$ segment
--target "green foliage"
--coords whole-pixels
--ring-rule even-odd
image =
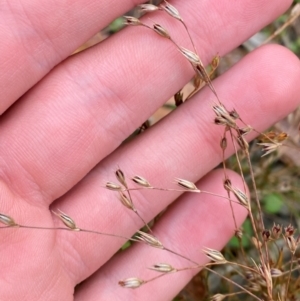
[[[269,214],[275,214],[279,213],[282,208],[283,204],[282,196],[279,194],[275,193],[271,193],[267,195],[262,199],[262,200],[264,211]]]
[[[131,246],[131,242],[129,241],[127,241],[121,248],[122,252],[123,251],[130,247]]]

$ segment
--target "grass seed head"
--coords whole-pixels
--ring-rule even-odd
[[[139,185],[143,187],[152,187],[148,181],[144,178],[140,176],[136,175],[138,176],[134,176],[132,179],[132,181]]]
[[[144,282],[144,281],[138,278],[134,277],[130,278],[128,278],[124,280],[119,281],[118,283],[121,287],[128,288],[134,288],[132,289],[140,287]]]
[[[132,200],[128,197],[124,193],[120,191],[120,200],[123,205],[127,208],[131,210],[134,210],[134,206]]]
[[[111,182],[107,182],[105,187],[110,190],[117,191],[121,190],[121,186],[115,183]]]
[[[183,94],[180,89],[174,96],[175,103],[176,107],[180,106],[183,102]]]
[[[123,186],[127,188],[127,184],[125,178],[125,176],[122,170],[121,169],[117,169],[115,173],[117,179]]]
[[[243,235],[243,233],[242,229],[238,229],[236,230],[235,231],[235,237],[240,238],[238,239],[242,239]]]
[[[160,5],[161,8],[171,16],[176,19],[182,21],[182,19],[177,9],[169,3],[166,1],[164,1],[164,5]]]
[[[236,128],[236,123],[234,119],[235,118],[232,118],[226,108],[221,104],[217,104],[213,106],[213,110],[215,113],[216,114],[215,123],[219,125],[228,126],[232,128]]]
[[[221,139],[220,146],[222,150],[225,150],[227,147],[227,139],[228,138],[224,137]]]
[[[202,250],[210,260],[214,262],[219,264],[223,264],[227,263],[227,261],[222,254],[222,253],[216,250],[208,248],[206,248]]]
[[[59,210],[59,213],[58,213],[54,211],[52,211],[64,224],[66,227],[72,230],[78,231],[80,230],[76,225],[74,221],[71,217]]]
[[[165,28],[158,24],[154,24],[153,26],[153,30],[161,36],[169,39],[171,38],[168,32]]]
[[[240,190],[237,188],[231,188],[230,190],[238,200],[240,204],[246,208],[247,209],[249,209],[249,200],[245,193]]]
[[[220,61],[220,57],[221,56],[217,55],[212,59],[211,64],[211,68],[212,66],[213,70],[217,69],[218,65],[219,66]]]
[[[259,145],[263,147],[263,151],[266,152],[260,157],[263,157],[277,150],[282,144],[280,143],[271,142],[269,143],[257,143],[257,145]]]
[[[278,224],[276,225],[275,226],[275,222],[274,224],[271,231],[272,233],[272,235],[274,239],[278,239],[282,233],[282,226]]]
[[[149,269],[159,272],[163,273],[167,273],[172,272],[177,270],[169,264],[163,263],[159,263],[157,264],[156,264],[149,268]]]
[[[246,135],[250,133],[253,129],[251,126],[248,126],[244,128],[239,128],[238,130],[239,134],[243,136],[244,135]]]
[[[294,237],[295,236],[289,236],[285,238],[287,245],[292,254],[294,254],[297,248],[298,244]]]
[[[272,278],[276,278],[281,276],[283,274],[281,270],[275,268],[271,268],[270,272],[272,277]]]
[[[200,191],[194,183],[183,179],[177,178],[175,180],[178,185],[188,190],[195,191],[201,192]]]
[[[271,231],[266,229],[262,231],[262,236],[265,242],[269,241],[271,238]]]
[[[288,237],[294,235],[294,234],[296,230],[291,224],[290,225],[284,228],[284,233],[285,237]]]
[[[183,47],[179,47],[179,50],[188,61],[194,65],[202,64],[201,63],[199,56],[195,53]]]
[[[150,246],[161,249],[164,249],[164,247],[162,243],[154,236],[150,234],[146,233],[142,231],[137,231],[138,235],[135,237],[139,240],[144,242]]]
[[[160,9],[156,6],[152,4],[142,4],[137,7],[143,12],[151,12],[159,10]]]
[[[236,110],[234,108],[233,110],[229,112],[229,115],[235,120],[239,119],[240,117]]]
[[[17,225],[14,220],[14,219],[7,215],[0,213],[0,223],[1,223],[7,226],[12,227],[17,226]]]
[[[214,295],[210,298],[210,301],[221,301],[226,298],[226,295],[220,294],[219,293]]]
[[[124,20],[124,25],[128,25],[135,26],[143,25],[143,23],[138,19],[134,17],[130,16],[123,16]]]
[[[245,138],[244,137],[240,135],[241,136],[236,137],[238,138],[236,139],[238,144],[241,149],[241,150],[245,151],[249,149],[249,145]]]

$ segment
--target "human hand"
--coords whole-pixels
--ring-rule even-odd
[[[0,33],[2,44],[0,48],[1,121],[0,134],[1,174],[1,213],[11,216],[18,224],[39,227],[58,227],[62,224],[50,211],[59,209],[71,216],[80,227],[130,237],[143,224],[132,212],[121,206],[112,192],[102,188],[105,182],[113,179],[113,172],[118,165],[128,175],[142,175],[158,186],[167,187],[175,176],[195,181],[201,189],[221,194],[223,173],[219,171],[209,172],[222,160],[219,145],[222,129],[214,125],[211,105],[215,100],[214,95],[206,88],[158,124],[126,145],[119,145],[159,107],[191,78],[193,70],[172,44],[143,28],[128,28],[95,47],[66,59],[73,51],[94,34],[140,1],[95,0],[61,1],[21,0],[2,3]],[[9,228],[1,230],[1,257],[0,300],[85,300],[170,300],[189,280],[196,271],[192,270],[164,277],[134,290],[118,287],[118,280],[135,276],[145,279],[152,277],[154,272],[145,269],[155,263],[165,262],[182,267],[190,263],[169,253],[140,244],[114,256],[125,240],[79,232]],[[285,116],[298,105],[300,69],[298,59],[286,49],[271,44],[253,52],[213,83],[226,108],[235,108],[246,122],[261,131]],[[207,195],[185,194],[179,198],[180,192],[143,191],[134,193],[135,206],[147,222],[173,202],[152,231],[162,242],[178,252],[202,264],[207,260],[200,250],[205,246],[219,250],[233,234],[234,228],[228,203]],[[217,53],[224,55],[285,11],[292,1],[283,0],[203,1],[172,1],[181,13],[194,39],[202,61],[206,64]],[[171,31],[179,45],[187,47],[188,40],[180,24],[162,13],[151,17]],[[246,213],[241,207],[235,206],[236,219],[241,223]],[[235,174],[231,174],[231,181],[240,181]],[[82,284],[74,291],[75,286],[85,280]]]

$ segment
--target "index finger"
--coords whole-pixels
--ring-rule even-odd
[[[51,1],[47,0],[22,0],[18,1],[0,1],[1,8],[0,13],[0,18],[1,22],[0,27],[0,67],[1,71],[0,76],[0,90],[1,92],[0,115],[13,103],[52,69],[56,65],[67,57],[92,36],[101,29],[106,26],[117,17],[123,14],[137,4],[144,1],[140,0],[112,0],[108,2],[104,0]]]

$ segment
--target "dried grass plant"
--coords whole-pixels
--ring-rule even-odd
[[[228,287],[208,297],[214,301],[229,299],[235,300],[246,295],[249,300],[286,301],[299,300],[300,296],[298,247],[300,238],[296,233],[296,227],[290,224],[284,225],[274,223],[271,228],[267,228],[256,179],[256,172],[253,167],[249,142],[255,136],[260,136],[257,145],[263,149],[263,157],[267,158],[283,147],[293,147],[298,150],[297,146],[290,145],[288,135],[284,132],[272,132],[262,133],[244,120],[243,113],[231,106],[237,99],[230,104],[225,104],[222,94],[212,80],[220,59],[217,53],[212,57],[209,67],[205,67],[194,43],[193,35],[177,8],[165,1],[158,5],[150,4],[141,4],[138,9],[147,15],[146,21],[132,16],[124,16],[124,23],[128,26],[134,26],[146,34],[150,31],[157,39],[157,43],[169,43],[171,47],[175,48],[187,63],[185,67],[193,70],[193,89],[187,96],[180,90],[174,96],[176,106],[183,110],[187,101],[191,101],[199,90],[209,101],[212,117],[206,129],[213,127],[223,129],[214,131],[218,135],[205,137],[208,142],[216,141],[219,146],[209,151],[218,153],[222,164],[222,176],[218,176],[220,183],[212,182],[210,174],[199,184],[193,182],[200,174],[190,174],[186,171],[181,179],[180,166],[171,166],[170,175],[177,174],[178,179],[166,176],[162,183],[155,178],[149,178],[147,168],[142,168],[135,173],[129,172],[121,166],[116,168],[114,177],[105,171],[106,180],[100,184],[97,193],[101,194],[105,191],[111,210],[117,214],[114,218],[115,229],[95,229],[87,217],[74,216],[63,209],[53,206],[52,213],[57,219],[57,226],[44,226],[43,220],[38,224],[30,222],[30,218],[22,217],[22,212],[13,216],[1,209],[0,218],[2,236],[17,235],[17,231],[39,231],[47,235],[52,231],[66,232],[61,238],[72,235],[71,241],[79,240],[83,244],[90,244],[99,237],[106,237],[103,243],[107,244],[116,241],[115,248],[122,242],[138,257],[133,266],[146,267],[151,271],[145,272],[146,277],[136,274],[119,275],[117,264],[109,272],[120,276],[117,286],[129,289],[141,289],[145,286],[151,286],[153,290],[162,290],[164,283],[169,282],[176,285],[181,277],[188,279],[201,270],[203,277],[208,277],[207,273],[215,275],[227,283]],[[197,222],[181,213],[169,226],[163,227],[170,213],[184,207],[182,202],[188,202],[189,214],[194,210],[198,214],[198,202],[206,202],[206,195],[209,202],[221,203],[228,228],[223,231],[224,223],[216,223],[216,229],[213,233],[214,223],[201,223],[201,231],[190,236],[203,236],[207,245],[198,245],[188,239],[184,245],[176,241],[176,233],[193,227],[188,224]],[[178,43],[168,28],[152,20],[150,14],[157,12],[181,24],[185,32],[190,48]],[[211,246],[210,242],[220,240],[214,246],[223,247],[230,231],[237,239],[239,245],[236,260],[229,258],[216,248]],[[240,224],[247,214],[253,233],[251,240],[253,247],[251,254],[247,254],[242,241],[244,233]],[[169,201],[165,202],[161,199],[171,197],[180,198],[165,214],[150,211],[151,205],[144,209],[143,201],[162,202],[160,208],[162,212]],[[136,226],[135,234],[131,236],[132,231],[118,226],[118,221],[129,216],[133,219]],[[229,170],[227,158],[234,151],[236,164],[241,180]],[[147,135],[148,127],[145,122],[138,139],[143,143],[147,143],[143,136]],[[203,208],[205,215],[214,215],[214,205],[206,204]],[[240,84],[236,76],[229,84],[231,89]],[[142,157],[147,162],[147,153],[137,153],[133,155]],[[121,261],[126,261],[126,250],[120,253]],[[176,139],[177,133],[171,129],[168,135]],[[114,156],[115,166],[118,166],[120,157]],[[101,207],[91,214],[92,221]],[[206,145],[198,147],[199,157],[202,150]],[[206,217],[200,214],[198,218],[206,221]],[[296,19],[294,13],[288,23]],[[223,214],[219,212],[215,215],[217,219]],[[124,300],[129,300],[129,295],[124,295]],[[201,255],[194,258],[196,251]],[[258,113],[256,118],[264,118]],[[250,182],[250,193],[247,187]],[[148,64],[155,65],[155,61]],[[260,109],[253,106],[253,110]],[[280,33],[281,29],[273,35]],[[145,166],[153,164],[148,162]],[[81,209],[86,210],[82,204]]]

